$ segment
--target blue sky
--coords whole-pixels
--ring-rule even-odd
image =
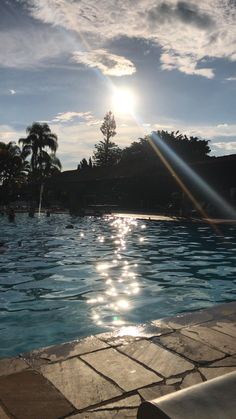
[[[184,133],[197,135],[211,140],[212,153],[216,155],[236,153],[236,2],[231,0],[166,1],[156,0],[29,0],[1,0],[0,5],[0,139],[4,141],[17,141],[25,132],[25,128],[34,121],[47,121],[59,139],[59,156],[65,169],[73,169],[84,156],[89,157],[93,151],[94,144],[102,138],[99,130],[105,111],[114,110],[117,126],[116,141],[122,148],[146,133],[156,129],[179,130]],[[136,98],[134,114],[115,112],[112,100],[114,88],[128,88]]]

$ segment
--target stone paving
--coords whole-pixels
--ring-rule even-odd
[[[142,400],[150,400],[236,370],[236,301],[205,310],[156,321],[130,329],[134,335],[122,335],[121,329],[113,333],[105,333],[77,341],[34,351],[12,358],[0,359],[0,419],[60,419],[64,418],[79,419],[117,419],[136,418],[138,407]]]

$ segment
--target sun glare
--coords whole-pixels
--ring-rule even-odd
[[[134,111],[135,101],[135,97],[132,91],[127,89],[116,89],[116,91],[114,92],[112,100],[113,102],[114,111],[117,113],[128,114],[128,113],[132,114]]]

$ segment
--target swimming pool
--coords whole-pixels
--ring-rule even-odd
[[[0,356],[8,356],[32,349],[82,337],[119,327],[140,323],[187,311],[208,307],[214,304],[235,300],[236,266],[236,226],[223,226],[219,235],[208,225],[187,223],[137,220],[129,218],[106,217],[100,218],[90,217],[78,218],[63,214],[31,219],[25,214],[17,214],[16,223],[9,223],[5,217],[0,218],[0,239],[6,243],[4,252],[0,253]],[[70,224],[75,228],[65,228]]]

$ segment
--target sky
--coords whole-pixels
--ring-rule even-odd
[[[164,129],[209,139],[212,155],[236,154],[236,0],[191,0],[187,1],[167,0],[0,0],[0,141],[16,141],[25,136],[26,128],[35,121],[47,122],[53,132],[58,135],[58,156],[61,160],[64,170],[75,169],[82,158],[92,156],[95,143],[102,139],[100,128],[105,113],[110,110],[114,113],[117,125],[117,134],[114,141],[122,148],[153,130]],[[114,93],[127,89],[134,100],[133,110],[122,112],[114,101]]]

